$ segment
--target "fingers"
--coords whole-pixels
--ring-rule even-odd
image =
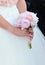
[[[24,36],[28,36],[28,33],[26,29],[23,30]]]
[[[29,35],[31,42],[33,38],[33,34],[29,34]]]
[[[33,28],[31,28],[33,27],[29,28],[29,33],[32,33],[33,35]]]
[[[33,29],[31,27],[28,32],[27,29],[20,30],[22,29],[18,28],[18,31],[21,36],[26,36],[30,37],[30,40],[34,39],[33,38]]]
[[[29,30],[25,29],[21,32],[25,32],[23,33],[27,36],[31,36],[29,37],[33,38],[33,29],[31,27]]]
[[[29,28],[29,32],[28,35],[30,38],[30,40],[32,40],[34,35],[33,28],[31,28],[33,27]]]

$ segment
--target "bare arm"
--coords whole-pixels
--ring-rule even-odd
[[[27,34],[26,30],[22,30],[18,28],[13,26],[6,21],[1,15],[0,17],[0,27],[9,31],[15,35],[20,36],[27,36],[28,32]]]
[[[23,29],[25,30],[18,29],[20,28],[15,27],[10,24],[0,15],[0,27],[1,27],[11,32],[16,35],[21,36],[28,36],[28,34],[27,30]],[[20,13],[26,11],[27,9],[26,5],[25,0],[19,0],[17,4],[17,6],[19,10]]]
[[[12,31],[13,26],[8,23],[1,15],[0,18],[0,27],[10,31]]]
[[[11,25],[0,15],[0,27],[1,27],[10,31],[12,30],[13,26]],[[25,0],[18,0],[17,6],[19,10],[19,12],[23,12],[27,10]]]
[[[25,12],[27,9],[25,0],[18,0],[17,5],[17,7],[20,13],[23,12]]]

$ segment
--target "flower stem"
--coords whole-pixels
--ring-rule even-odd
[[[30,50],[32,48],[32,44],[30,42],[29,46]]]

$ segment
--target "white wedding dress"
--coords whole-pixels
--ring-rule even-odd
[[[14,35],[10,32],[4,29],[0,28],[0,65],[45,65],[45,40],[42,33],[41,32],[38,27],[35,27],[34,30],[34,37],[32,41],[32,49],[29,48],[28,43],[28,38],[26,37],[19,37],[15,35]],[[15,4],[14,6],[8,7],[6,7],[0,6],[0,15],[5,19],[12,25],[16,25],[16,18],[18,17],[19,13],[17,8]]]

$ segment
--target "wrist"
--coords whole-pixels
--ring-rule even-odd
[[[12,33],[16,35],[17,31],[16,33],[17,29],[17,28],[13,26],[9,26],[8,30]]]
[[[11,24],[8,28],[8,31],[13,32],[14,28]]]

